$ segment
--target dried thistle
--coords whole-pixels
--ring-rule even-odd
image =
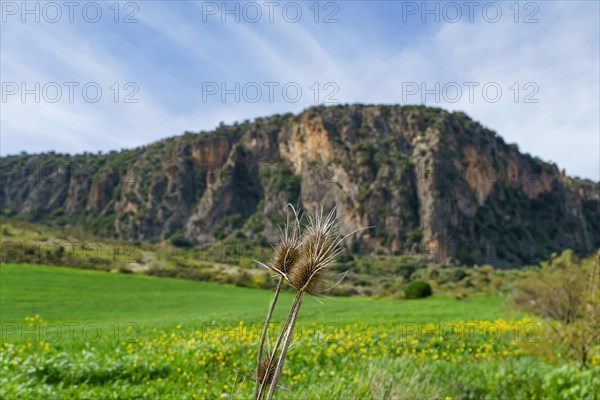
[[[309,222],[305,229],[300,246],[300,255],[299,260],[288,273],[288,279],[291,285],[299,291],[315,295],[322,293],[325,290],[323,284],[327,275],[327,269],[332,265],[341,251],[340,245],[345,238],[341,236],[339,228],[340,224],[336,217],[336,212],[335,208],[330,211],[328,215],[324,218],[323,213],[323,206],[314,216],[308,216]]]
[[[297,291],[297,294],[284,325],[278,337],[274,348],[268,362],[261,358],[263,341],[267,325],[263,331],[259,353],[257,372],[257,376],[261,376],[261,368],[264,381],[259,386],[258,379],[255,394],[255,400],[263,399],[267,386],[270,386],[267,396],[267,400],[272,400],[290,345],[299,311],[305,294],[318,295],[325,291],[323,285],[336,258],[341,252],[341,243],[350,235],[364,228],[355,231],[343,237],[340,232],[340,224],[334,207],[325,217],[322,204],[313,217],[308,215],[308,223],[301,233],[298,215],[292,206],[295,215],[294,224],[290,231],[289,218],[281,237],[281,241],[275,248],[274,259],[270,265],[260,264],[280,275],[280,280],[276,293],[275,302],[282,282],[285,278]],[[274,306],[273,302],[267,318],[269,322]],[[283,343],[283,348],[279,354],[279,348]]]
[[[341,252],[341,244],[348,236],[360,230],[355,231],[343,237],[340,232],[340,224],[334,207],[325,218],[322,204],[313,217],[308,215],[308,223],[298,240],[299,256],[296,262],[292,263],[284,275],[290,284],[297,290],[297,294],[289,313],[288,318],[279,336],[273,352],[272,361],[279,350],[279,346],[283,341],[283,348],[278,359],[271,386],[267,395],[267,400],[271,400],[281,374],[303,298],[306,293],[316,295],[324,291],[323,284],[329,272],[329,268],[334,264],[336,258]],[[262,385],[255,399],[262,399],[266,389],[266,385]]]

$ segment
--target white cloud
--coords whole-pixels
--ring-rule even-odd
[[[314,83],[336,82],[340,89],[336,97],[341,103],[402,103],[402,82],[425,82],[430,89],[437,82],[498,82],[504,94],[498,104],[485,101],[477,88],[474,103],[464,95],[460,101],[435,103],[429,95],[426,104],[464,111],[525,151],[556,162],[569,173],[600,180],[598,144],[600,132],[598,4],[585,2],[576,6],[562,2],[540,3],[539,24],[515,24],[509,17],[496,24],[481,21],[420,27],[411,40],[398,40],[382,30],[400,23],[399,16],[390,15],[388,19],[375,21],[365,18],[361,23],[322,25],[278,23],[272,24],[202,24],[199,9],[185,10],[158,2],[147,3],[139,16],[141,24],[130,34],[147,36],[148,30],[172,45],[167,48],[157,47],[156,51],[184,53],[191,60],[191,65],[148,65],[147,69],[170,75],[170,82],[177,82],[177,86],[167,88],[147,77],[148,72],[127,57],[117,57],[115,49],[102,40],[102,36],[85,35],[75,26],[3,26],[2,81],[96,80],[104,83],[135,81],[140,83],[139,104],[126,104],[110,102],[64,104],[4,102],[2,122],[2,153],[50,150],[73,152],[136,146],[188,130],[211,129],[220,121],[231,122],[279,112],[297,112],[314,103],[309,87]],[[305,92],[300,102],[292,103],[279,99],[275,103],[221,102],[201,103],[200,82],[215,79],[225,82],[298,82]],[[509,87],[515,82],[520,83],[520,101],[526,93],[523,84],[533,82],[539,86],[538,104],[514,103]],[[163,96],[164,89],[186,96],[187,110],[179,109]],[[144,55],[125,48],[119,54],[131,52],[140,58]],[[412,96],[408,102],[420,103],[420,96]]]
[[[109,50],[89,39],[82,39],[73,28],[42,24],[20,24],[3,26],[3,35],[8,30],[9,38],[3,37],[2,60],[2,83],[14,82],[18,85],[25,83],[27,89],[35,88],[37,83],[41,89],[48,83],[56,83],[61,89],[62,94],[59,101],[53,103],[45,100],[44,95],[37,103],[34,95],[28,95],[23,102],[19,94],[8,97],[2,106],[3,116],[1,123],[2,137],[2,154],[14,153],[24,150],[31,152],[54,150],[61,152],[77,152],[128,147],[147,143],[173,133],[173,118],[149,93],[133,96],[140,101],[136,104],[123,103],[124,97],[134,89],[124,90],[125,83],[135,81],[135,74],[129,70],[129,66],[112,56]],[[101,99],[96,103],[86,100],[82,92],[83,85],[96,82],[102,91]],[[114,102],[114,93],[111,87],[116,81],[120,90],[119,102]],[[73,102],[69,101],[69,88],[65,82],[74,82],[78,85],[73,87]],[[95,91],[90,90],[90,97],[95,99]],[[54,97],[56,92],[50,91],[50,97]],[[32,62],[32,54],[38,58]]]
[[[502,98],[496,105],[482,100],[472,103],[464,100],[454,105],[448,104],[453,109],[464,110],[476,119],[495,130],[508,141],[518,143],[523,150],[556,162],[569,173],[600,179],[598,145],[600,130],[599,100],[600,72],[598,41],[598,3],[578,8],[563,2],[554,2],[545,6],[537,24],[520,25],[510,22],[487,27],[475,25],[446,25],[438,33],[435,39],[436,49],[441,58],[448,61],[447,69],[449,78],[468,79],[481,82],[498,82],[504,90]],[[536,104],[524,104],[525,95],[533,90],[522,90],[525,82],[533,82],[540,90],[534,97],[540,101]],[[520,83],[519,102],[513,101],[514,92],[507,90],[515,81]]]

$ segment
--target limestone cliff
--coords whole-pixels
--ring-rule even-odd
[[[328,206],[335,204],[343,215],[343,232],[366,226],[376,226],[352,237],[346,245],[355,252],[388,254],[417,253],[440,262],[489,263],[501,266],[517,265],[547,257],[551,252],[568,248],[587,253],[600,246],[600,203],[597,183],[567,177],[554,166],[525,154],[462,113],[449,113],[439,108],[355,105],[311,108],[298,115],[280,115],[218,128],[213,132],[189,133],[136,149],[106,154],[69,156],[53,153],[2,157],[0,208],[4,213],[53,224],[78,224],[102,234],[135,240],[160,239],[179,231],[194,243],[206,243],[229,236],[273,239],[286,202],[312,209],[321,202]]]

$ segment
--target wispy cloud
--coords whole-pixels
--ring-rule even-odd
[[[137,25],[124,26],[112,24],[5,24],[2,28],[2,81],[7,82],[96,81],[102,85],[106,97],[114,95],[108,87],[115,82],[121,84],[134,81],[139,87],[137,105],[113,101],[61,103],[8,101],[2,104],[2,154],[29,151],[54,150],[68,152],[107,150],[140,145],[188,130],[210,129],[221,121],[230,122],[281,112],[297,112],[315,103],[310,86],[319,83],[323,101],[323,84],[334,81],[340,90],[334,96],[340,103],[402,103],[406,82],[423,83],[429,88],[449,83],[480,82],[474,101],[469,101],[465,86],[463,96],[455,103],[442,98],[439,103],[429,94],[424,103],[464,111],[526,151],[557,163],[569,173],[600,180],[598,165],[600,89],[598,2],[558,2],[539,3],[538,24],[516,24],[508,17],[495,24],[486,21],[422,24],[418,19],[402,24],[399,5],[392,2],[370,2],[368,8],[359,2],[339,3],[338,24],[315,24],[310,13],[295,25],[277,17],[275,23],[221,23],[217,17],[203,23],[201,3],[141,2]],[[202,97],[203,82],[227,83],[272,82],[297,82],[303,89],[303,97],[295,103],[282,99],[280,91],[274,102],[267,101],[266,90],[258,103],[228,99],[223,103],[218,95],[205,102]],[[482,99],[481,85],[495,81],[504,91],[498,103]],[[524,97],[534,91],[523,86],[530,81],[536,85],[538,103],[523,103]],[[421,103],[420,93],[407,98],[409,103]],[[520,92],[514,102],[515,81]]]

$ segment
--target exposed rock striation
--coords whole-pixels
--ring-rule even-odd
[[[134,240],[161,239],[179,231],[192,243],[205,243],[231,236],[272,240],[277,233],[275,226],[281,223],[285,204],[289,202],[311,209],[321,202],[327,205],[337,204],[342,215],[344,233],[365,226],[376,226],[349,238],[347,246],[356,252],[390,254],[418,252],[441,262],[490,263],[499,266],[518,265],[547,257],[552,252],[569,248],[588,253],[600,246],[600,203],[597,183],[569,177],[552,165],[518,151],[517,145],[511,145],[465,115],[428,107],[354,105],[310,108],[298,115],[278,115],[230,126],[223,125],[211,132],[188,133],[132,150],[102,154],[64,155],[51,153],[2,157],[0,208],[5,213],[57,225],[78,224],[102,234]]]

